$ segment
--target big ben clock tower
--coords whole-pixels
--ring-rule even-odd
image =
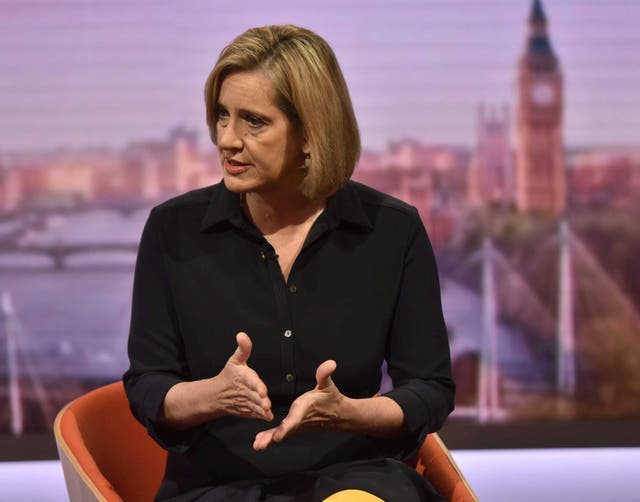
[[[547,31],[547,20],[540,0],[534,0],[528,22],[529,30],[524,53],[520,60],[518,80],[519,90],[517,110],[516,185],[516,206],[522,211],[557,216],[564,212],[566,201],[566,176],[564,164],[564,149],[562,129],[563,95],[562,77],[559,62],[552,48]]]

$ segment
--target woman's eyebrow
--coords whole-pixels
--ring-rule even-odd
[[[238,114],[243,115],[253,115],[257,116],[266,120],[268,117],[268,113],[267,113],[253,109],[245,108],[241,108],[237,110]],[[223,104],[219,101],[216,104],[216,110],[223,109],[229,111],[228,107]]]

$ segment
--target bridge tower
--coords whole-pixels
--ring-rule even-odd
[[[559,266],[557,343],[557,386],[558,394],[564,396],[574,396],[576,389],[575,346],[573,299],[572,262],[570,249],[571,233],[567,221],[562,219],[559,229]]]
[[[489,237],[485,237],[483,245],[482,258],[482,327],[478,386],[478,419],[483,423],[497,418],[499,407],[499,382],[498,349],[496,314],[495,289],[493,264],[494,254],[493,245]]]
[[[8,377],[9,403],[11,422],[11,431],[14,436],[19,436],[22,434],[24,425],[18,366],[15,314],[10,294],[6,291],[3,291],[0,297],[0,328],[5,338],[5,342],[8,366]]]

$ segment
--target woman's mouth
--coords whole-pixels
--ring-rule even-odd
[[[224,162],[224,168],[226,172],[232,175],[238,175],[248,170],[251,164],[242,162],[232,159],[227,158]]]

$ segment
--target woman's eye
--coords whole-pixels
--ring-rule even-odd
[[[246,117],[246,120],[250,127],[255,128],[257,128],[265,124],[265,123],[261,118],[251,115],[250,115]]]
[[[217,112],[217,119],[218,121],[225,120],[229,118],[229,114],[227,110],[223,109],[219,109]]]

